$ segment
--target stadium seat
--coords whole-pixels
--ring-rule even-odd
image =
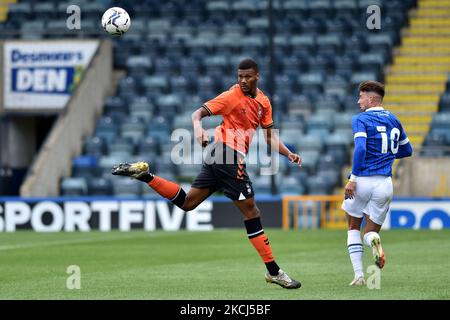
[[[283,182],[279,184],[279,193],[286,195],[301,195],[305,194],[306,190],[302,183],[293,177],[284,177]]]
[[[127,138],[131,140],[134,144],[138,144],[139,142],[144,136],[147,128],[140,118],[133,116],[131,116],[131,117],[122,122],[121,126],[120,127],[121,135],[123,138]]]
[[[315,172],[318,161],[320,156],[320,152],[313,150],[315,151],[310,150],[312,151],[300,151],[300,155],[302,156],[302,168],[305,168],[306,171],[307,169],[309,173]]]
[[[254,190],[256,194],[270,194],[271,192],[271,177],[266,175],[267,176],[261,176],[255,177],[253,181],[252,182]]]
[[[304,54],[309,54],[313,53],[314,50],[315,52],[316,44],[314,36],[309,33],[304,32],[306,33],[303,34],[294,36],[289,39],[289,43],[291,47],[293,52],[297,54],[306,53]]]
[[[149,122],[155,112],[155,108],[151,101],[146,97],[144,96],[135,96],[131,102],[129,108],[130,112],[130,116],[137,118],[139,118],[143,121],[145,122]]]
[[[321,114],[315,113],[308,118],[306,119],[307,129],[309,133],[311,130],[320,129],[324,129],[328,131],[330,131],[333,127],[333,119]]]
[[[439,104],[439,111],[442,112],[450,112],[450,92],[449,94],[447,90],[447,93],[444,93],[441,97]],[[450,83],[449,81],[448,83]]]
[[[131,140],[123,137],[121,137],[114,139],[108,146],[108,154],[111,156],[116,156],[124,158],[127,158],[131,156],[134,152],[134,146]]]
[[[301,153],[305,151],[315,151],[322,152],[324,145],[322,140],[318,140],[316,136],[307,135],[303,135],[301,136],[297,135],[297,141],[296,145],[297,147],[297,151]]]
[[[72,177],[82,177],[86,179],[88,181],[98,175],[97,164],[97,158],[89,155],[84,155],[86,156],[80,156],[73,159],[72,164]]]
[[[67,177],[62,179],[61,186],[61,194],[64,196],[82,196],[87,195],[88,190],[86,181],[85,179],[81,177],[77,178],[71,177]]]
[[[324,77],[322,72],[314,72],[312,73],[306,73],[299,75],[298,80],[299,83],[302,89],[303,94],[307,94],[306,93],[315,95],[319,95],[323,92],[323,87]],[[315,59],[315,58],[312,59],[315,61],[311,62],[322,64],[320,63],[328,63],[322,60],[320,62],[313,59]]]
[[[141,196],[142,192],[142,188],[143,184],[141,182],[127,178],[121,177],[114,177],[111,179],[112,185],[113,195],[117,197],[124,197],[137,198]]]
[[[330,194],[332,191],[332,184],[323,176],[312,176],[307,179],[307,180],[306,184],[308,192],[308,194],[317,195],[323,195]]]
[[[110,180],[109,179],[101,178],[94,178],[96,179],[89,180],[88,185],[89,195],[96,196],[111,196],[112,194],[112,185]]]
[[[98,158],[99,157],[106,153],[106,146],[104,142],[101,138],[97,136],[93,136],[86,139],[83,146],[83,151],[85,155],[88,155],[93,156]]]
[[[317,172],[317,176],[322,178],[329,183],[330,187],[334,187],[336,185],[340,182],[340,175],[338,170],[336,170],[329,168],[331,169],[319,169]]]
[[[152,61],[149,56],[142,55],[139,55],[135,56],[129,56],[126,61],[126,66],[130,73],[134,75],[145,76],[151,72],[153,66]]]
[[[353,115],[353,114],[349,112],[347,113],[339,113],[335,114],[334,119],[334,121],[335,129],[347,129],[351,128]]]
[[[107,116],[104,116],[97,121],[97,123],[95,131],[95,135],[100,138],[104,140],[107,144],[109,143],[118,136],[118,129],[112,118]]]
[[[431,124],[432,128],[438,129],[443,128],[449,128],[450,126],[450,112],[444,113],[446,112],[439,112],[434,115],[433,119]]]
[[[158,97],[156,101],[156,105],[158,108],[158,112],[160,116],[169,117],[170,117],[177,113],[180,109],[182,105],[182,98],[179,94],[173,93],[174,94],[165,95]]]

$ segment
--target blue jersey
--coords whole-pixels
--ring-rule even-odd
[[[352,121],[352,126],[354,134],[355,144],[357,146],[357,138],[365,138],[365,150],[366,148],[365,156],[357,166],[354,161],[352,173],[357,176],[373,176],[375,175],[392,176],[392,166],[400,146],[410,143],[399,120],[391,113],[381,107],[373,107],[355,116]]]

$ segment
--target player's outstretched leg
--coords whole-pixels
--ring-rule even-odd
[[[114,175],[126,176],[131,177],[146,183],[151,187],[159,194],[170,201],[175,205],[183,209],[185,203],[186,197],[186,193],[178,184],[164,179],[153,174],[149,172],[149,164],[146,162],[137,162],[135,163],[122,163],[112,168],[111,173]]]
[[[381,269],[384,267],[385,263],[385,256],[384,251],[381,245],[381,241],[380,237],[378,233],[371,231],[373,232],[369,232],[364,235],[364,241],[366,245],[372,248],[372,253],[375,264]]]
[[[246,219],[244,222],[249,240],[257,251],[265,264],[267,269],[265,276],[266,282],[277,284],[286,289],[296,289],[301,287],[301,283],[298,281],[289,277],[283,270],[281,270],[275,261],[269,241],[262,227],[259,210],[256,206],[252,197],[248,199],[234,202],[244,215]]]
[[[213,191],[209,187],[201,188],[191,187],[187,194],[180,185],[155,175],[149,171],[149,164],[146,162],[138,162],[134,163],[122,163],[113,167],[111,173],[115,175],[125,176],[134,178],[145,183],[163,197],[167,199],[177,206],[185,211],[189,211],[194,209],[208,197],[210,196]]]

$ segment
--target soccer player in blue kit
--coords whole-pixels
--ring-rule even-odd
[[[363,239],[365,244],[371,248],[375,264],[381,269],[385,263],[385,255],[381,245],[379,232],[387,214],[393,196],[392,173],[393,160],[411,156],[412,148],[400,122],[393,114],[383,108],[382,104],[385,92],[383,84],[375,81],[364,81],[359,86],[359,98],[358,103],[362,112],[353,118],[352,122],[355,144],[353,159],[352,173],[345,188],[345,199],[342,205],[343,210],[347,212],[348,228],[347,247],[355,274],[354,280],[349,284],[353,286],[366,285],[363,269],[363,247],[360,230],[364,214],[366,219]]]

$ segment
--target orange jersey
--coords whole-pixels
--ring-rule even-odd
[[[238,84],[237,84],[215,98],[207,102],[202,106],[212,115],[222,115],[224,120],[222,124],[215,129],[215,141],[220,141],[233,149],[242,153],[247,154],[252,138],[259,124],[263,128],[268,128],[273,125],[272,114],[272,108],[269,99],[261,90],[257,89],[257,96],[253,98],[243,93]]]

